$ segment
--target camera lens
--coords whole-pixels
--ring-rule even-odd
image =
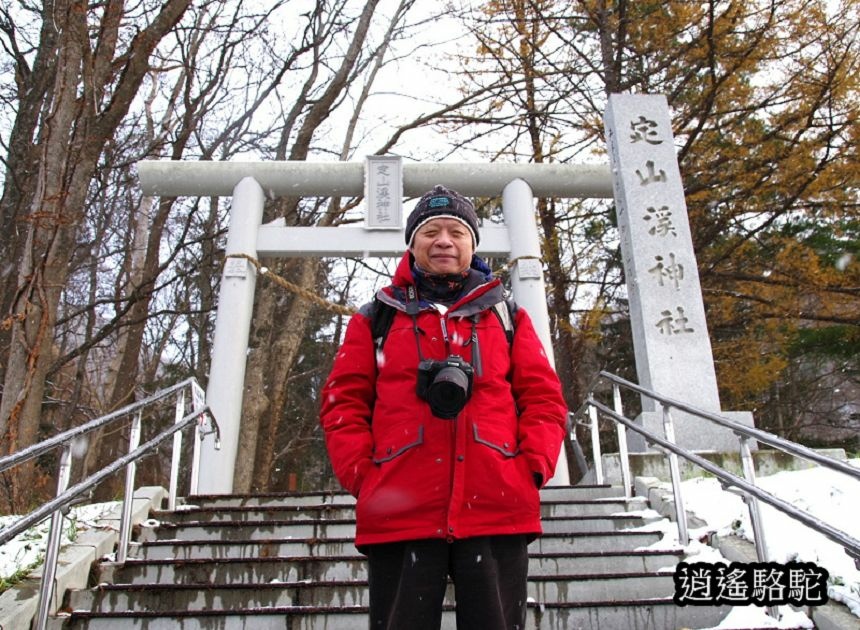
[[[440,369],[427,391],[427,400],[435,416],[446,419],[454,419],[465,405],[468,396],[469,384],[468,376],[459,367],[450,366]]]

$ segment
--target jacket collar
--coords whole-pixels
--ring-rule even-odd
[[[448,312],[452,315],[466,317],[491,307],[495,304],[504,300],[504,291],[499,279],[493,277],[491,270],[479,256],[473,255],[470,267],[477,279],[476,285],[471,287],[458,301],[451,306]],[[390,286],[381,289],[377,294],[378,299],[400,310],[405,310],[406,296],[406,289],[410,286],[415,286],[415,280],[412,271],[414,259],[411,253],[407,250],[399,262]],[[428,303],[420,302],[421,310],[432,308]]]

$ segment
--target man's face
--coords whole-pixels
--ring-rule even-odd
[[[471,233],[463,223],[455,219],[447,218],[437,218],[429,221],[418,229],[414,235],[411,251],[419,267],[432,274],[448,274],[462,272],[469,268],[473,252],[473,245]]]

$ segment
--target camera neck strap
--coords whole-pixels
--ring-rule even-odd
[[[479,317],[479,313],[476,313],[470,317],[471,321],[471,336],[469,342],[472,346],[472,364],[477,376],[483,376],[482,368],[481,355],[479,345],[476,325]]]
[[[420,345],[420,335],[423,333],[418,326],[417,321],[417,317],[420,307],[417,298],[417,294],[414,285],[409,285],[407,289],[406,312],[411,316],[419,361],[419,363],[425,360],[424,359]]]
[[[417,298],[417,293],[414,285],[410,285],[407,290],[406,312],[411,316],[413,330],[419,362],[424,362],[424,357],[420,345],[420,336],[425,333],[418,327],[417,318],[420,308]],[[471,321],[471,333],[470,338],[464,345],[472,344],[472,361],[469,362],[473,367],[477,376],[482,376],[482,367],[477,330],[477,322],[480,314],[476,313],[469,318]],[[445,315],[440,313],[442,320],[442,326],[444,333],[444,338],[447,354],[451,355],[449,340],[444,319]]]

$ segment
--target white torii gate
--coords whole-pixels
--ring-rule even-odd
[[[200,162],[142,161],[137,166],[144,195],[179,196],[233,196],[225,255],[245,254],[257,258],[267,256],[400,256],[405,249],[402,231],[382,231],[357,227],[297,227],[261,224],[265,198],[279,196],[356,196],[364,193],[365,164],[357,162],[323,163],[301,162]],[[548,355],[554,364],[544,283],[540,263],[541,255],[533,195],[564,197],[612,197],[612,185],[608,165],[416,163],[403,165],[403,194],[413,198],[441,183],[467,196],[497,196],[501,190],[505,226],[482,226],[479,253],[484,256],[505,256],[514,263],[512,286],[514,300],[528,310]],[[221,283],[206,399],[218,420],[221,431],[221,451],[216,451],[213,437],[204,440],[201,451],[200,493],[231,493],[238,443],[247,350],[257,271],[243,258],[227,258]],[[563,448],[553,483],[562,485],[570,482]]]
[[[549,357],[554,363],[533,196],[615,198],[639,384],[663,395],[753,425],[752,415],[746,412],[721,412],[709,335],[666,98],[659,95],[611,95],[604,117],[612,167],[606,165],[417,163],[403,165],[403,195],[416,197],[440,183],[468,196],[501,196],[505,226],[481,227],[481,255],[507,256],[513,264],[512,287],[515,300],[529,311]],[[227,245],[206,398],[221,427],[222,451],[216,453],[213,438],[206,438],[201,449],[200,493],[231,493],[238,442],[247,348],[257,270],[245,259],[229,256],[399,256],[405,249],[401,231],[375,231],[368,228],[261,225],[265,198],[280,196],[358,196],[365,190],[364,163],[254,162],[143,162],[137,166],[144,195],[233,196]],[[677,444],[697,450],[729,450],[736,447],[734,436],[695,417],[680,414],[676,427]],[[659,433],[661,420],[647,397],[637,423]],[[568,484],[567,466],[563,448],[553,484]],[[631,440],[632,451],[646,451],[644,439]]]

